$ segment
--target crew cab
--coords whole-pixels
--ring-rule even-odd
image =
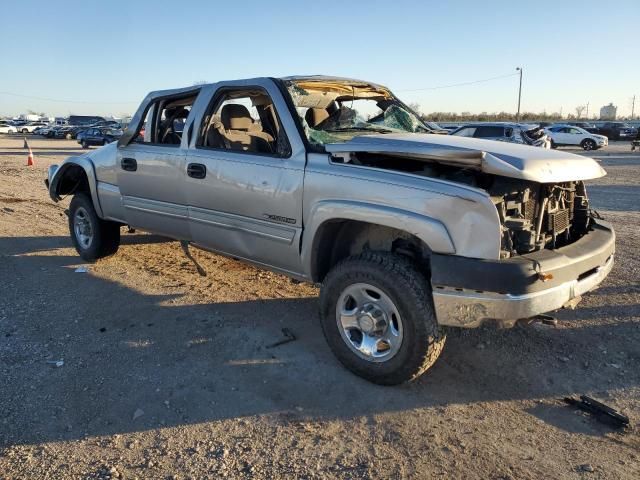
[[[612,268],[616,238],[612,227],[591,212],[584,181],[606,175],[593,159],[567,153],[509,143],[435,134],[387,88],[370,82],[322,76],[257,78],[152,92],[143,101],[120,140],[50,167],[46,183],[53,201],[72,194],[68,221],[72,241],[81,257],[90,262],[117,252],[121,228],[125,225],[173,238],[305,281],[321,284],[320,323],[329,345],[343,365],[364,378],[383,385],[414,380],[435,363],[445,343],[447,327],[475,327],[491,320],[508,327],[548,311],[577,305],[582,295],[599,285]]]

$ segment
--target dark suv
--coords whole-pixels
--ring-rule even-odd
[[[638,130],[623,122],[607,122],[600,125],[598,129],[598,133],[606,136],[611,140],[621,140],[632,139],[636,137]]]
[[[82,131],[77,134],[77,141],[81,144],[83,148],[88,148],[92,145],[99,146],[108,144],[119,139],[123,132],[119,129],[91,127],[93,128],[88,128]]]

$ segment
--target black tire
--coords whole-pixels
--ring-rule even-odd
[[[84,149],[88,149],[89,147],[88,143],[84,140],[83,140],[81,144],[82,148]]]
[[[551,139],[550,144],[551,149],[557,149],[558,147],[558,145],[552,140]]]
[[[581,143],[581,147],[585,150],[588,151],[597,149],[597,145],[594,140],[587,138],[588,139],[584,139]]]
[[[21,130],[21,133],[26,134],[30,133],[29,132],[28,129],[25,128]]]
[[[323,332],[332,351],[343,365],[354,373],[374,383],[385,385],[394,385],[415,380],[436,362],[444,346],[446,338],[445,330],[438,325],[434,311],[431,288],[428,280],[408,258],[384,252],[366,252],[343,260],[330,271],[323,283],[320,296],[320,315]],[[394,304],[402,320],[403,337],[398,351],[388,360],[377,362],[366,360],[357,355],[347,344],[341,335],[337,319],[337,305],[343,291],[350,286],[361,283],[370,284],[385,293]]]
[[[91,199],[89,195],[85,193],[78,193],[71,199],[69,210],[69,228],[72,241],[80,257],[86,261],[90,262],[113,255],[117,252],[120,242],[120,225],[117,223],[100,219],[97,215]],[[81,239],[76,232],[76,215],[81,211],[83,217],[87,219],[91,229],[92,237],[89,244],[83,244]]]

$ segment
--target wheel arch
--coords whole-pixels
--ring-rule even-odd
[[[348,201],[324,202],[314,208],[311,217],[314,221],[305,228],[301,249],[302,264],[313,282],[321,282],[330,269],[342,259],[366,250],[375,250],[397,252],[418,258],[427,264],[431,250],[443,253],[455,253],[455,248],[447,230],[441,222],[429,217],[384,206],[363,204]]]
[[[50,197],[56,202],[60,200],[62,195],[68,195],[80,192],[84,192],[90,195],[96,212],[101,219],[103,215],[97,192],[97,182],[94,167],[90,160],[81,157],[69,158],[52,172],[51,171],[55,166],[50,167],[49,178],[49,189]]]

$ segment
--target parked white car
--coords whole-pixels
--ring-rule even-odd
[[[16,133],[17,131],[15,127],[5,122],[0,122],[0,133],[4,133],[7,134],[12,133]]]
[[[35,129],[47,126],[48,124],[44,122],[30,122],[30,123],[18,126],[17,129],[19,132],[24,134],[29,133],[33,133]]]
[[[552,143],[552,149],[561,146],[580,146],[585,150],[595,150],[604,147],[608,145],[608,138],[605,136],[591,133],[580,127],[568,125],[555,125],[546,129],[546,133],[550,136]]]

